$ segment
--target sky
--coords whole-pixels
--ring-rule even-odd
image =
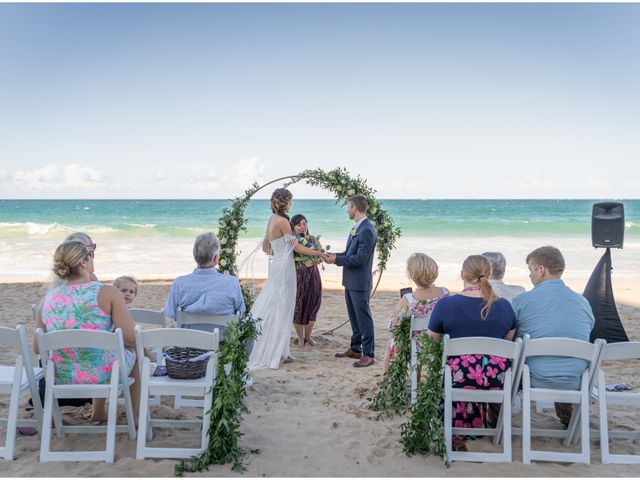
[[[0,198],[229,198],[240,194],[254,181],[262,183],[308,169],[346,167],[352,175],[364,176],[380,198],[640,198],[640,4],[284,4],[0,4]],[[299,197],[328,199],[330,194],[313,187],[298,187]]]

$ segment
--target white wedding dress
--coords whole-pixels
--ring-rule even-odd
[[[259,370],[268,368],[277,369],[282,358],[290,356],[290,341],[296,296],[296,273],[294,261],[293,250],[296,240],[294,235],[287,234],[270,242],[273,254],[269,265],[267,282],[256,299],[251,310],[254,319],[263,319],[260,323],[261,333],[256,341],[249,358],[248,367],[250,371]]]

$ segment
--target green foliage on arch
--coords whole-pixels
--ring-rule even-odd
[[[368,186],[365,179],[359,176],[352,178],[345,168],[338,168],[328,171],[320,169],[306,170],[294,176],[288,177],[290,181],[285,186],[304,181],[310,185],[320,187],[333,193],[337,201],[346,204],[348,197],[357,194],[362,194],[367,198],[369,207],[367,216],[374,225],[378,234],[377,247],[377,264],[374,274],[380,277],[386,268],[392,250],[401,234],[400,228],[396,226],[390,215],[383,209],[381,204],[375,197],[375,190]],[[220,218],[218,235],[220,239],[222,248],[219,266],[221,271],[233,275],[237,274],[237,243],[240,232],[246,230],[246,220],[244,216],[244,211],[251,197],[262,187],[255,183],[240,196],[236,197],[230,207],[224,209]],[[249,311],[252,300],[250,293],[247,288],[242,288],[245,295],[245,302],[249,301],[246,307]]]

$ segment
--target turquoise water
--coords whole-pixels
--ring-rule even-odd
[[[189,238],[202,231],[215,229],[222,209],[232,203],[227,200],[0,200],[0,238],[6,238],[63,237],[72,231],[83,230],[108,238],[130,238],[164,236]],[[592,204],[598,200],[381,200],[382,204],[402,230],[402,235],[415,237],[434,236],[466,237],[471,236],[508,236],[513,237],[590,235]],[[312,231],[327,236],[342,236],[351,224],[342,205],[332,200],[294,200],[291,214],[302,213],[307,216]],[[247,208],[248,230],[246,237],[261,237],[270,214],[268,200],[252,200]],[[625,208],[625,238],[640,238],[640,200],[622,200]]]

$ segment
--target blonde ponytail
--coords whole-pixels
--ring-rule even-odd
[[[486,319],[493,304],[498,298],[493,289],[489,281],[491,273],[491,264],[487,258],[481,255],[472,255],[466,258],[462,267],[462,273],[463,279],[470,283],[478,284],[480,288],[480,293],[485,302],[480,313],[482,319]]]

